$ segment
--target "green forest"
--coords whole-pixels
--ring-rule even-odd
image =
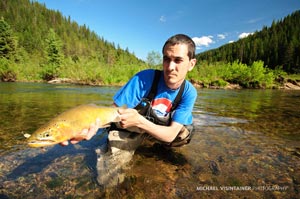
[[[236,42],[225,45],[217,49],[208,51],[197,55],[197,59],[202,61],[207,60],[209,63],[222,61],[227,62],[233,62],[238,60],[242,63],[249,65],[258,60],[262,60],[267,68],[274,69],[281,67],[285,72],[292,73],[300,73],[300,11],[297,11],[279,21],[273,21],[271,27],[263,27],[261,31],[255,33],[243,39],[241,39]]]
[[[64,78],[68,78],[85,83],[112,84],[127,81],[127,77],[121,74],[132,75],[142,67],[146,67],[145,63],[137,57],[127,49],[123,50],[119,46],[100,37],[86,26],[80,26],[69,17],[64,17],[60,12],[48,9],[44,6],[34,1],[24,0],[1,0],[0,5],[0,67],[1,79],[24,81],[31,81],[50,80],[59,77]]]
[[[297,11],[278,21],[273,21],[271,27],[263,27],[261,31],[258,31],[247,37],[232,43],[224,45],[218,48],[201,53],[196,56],[199,64],[195,71],[190,75],[192,80],[197,80],[205,86],[218,86],[225,87],[228,83],[237,84],[245,88],[281,88],[287,82],[291,83],[299,88],[300,84],[300,11]]]
[[[49,10],[46,6],[34,1],[26,0],[1,0],[0,5],[0,80],[5,82],[14,81],[27,81],[36,82],[63,79],[73,83],[99,85],[122,85],[135,73],[146,68],[158,68],[162,66],[153,64],[160,60],[160,54],[156,52],[149,52],[146,62],[137,58],[129,49],[121,49],[119,45],[108,41],[99,36],[85,25],[79,25],[68,16],[63,16],[59,11]],[[274,21],[271,27],[266,27],[250,36],[233,43],[222,46],[217,49],[208,51],[197,55],[198,62],[194,70],[188,74],[188,78],[195,84],[205,87],[225,87],[229,84],[237,84],[245,88],[275,88],[280,86],[283,77],[293,77],[297,79],[300,72],[299,60],[300,52],[299,32],[300,12],[298,11],[277,22]],[[277,79],[281,79],[279,85]]]

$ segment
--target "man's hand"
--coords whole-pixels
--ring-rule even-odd
[[[97,118],[96,122],[90,125],[89,129],[83,129],[82,131],[77,133],[77,134],[74,138],[70,139],[71,144],[76,144],[81,141],[84,140],[90,140],[96,133],[100,127],[100,120],[98,119]],[[66,147],[69,143],[69,141],[68,140],[61,143],[59,144]]]
[[[138,113],[136,109],[131,109],[127,108],[129,109],[119,109],[118,112],[120,115],[120,125],[122,128],[126,128],[135,126],[138,127],[138,125],[142,116]]]

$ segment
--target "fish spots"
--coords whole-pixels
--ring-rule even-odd
[[[29,146],[32,147],[40,147],[47,146],[62,142],[73,138],[75,133],[81,132],[82,129],[86,129],[91,125],[92,121],[96,121],[97,118],[99,118],[99,123],[100,128],[107,127],[103,125],[113,122],[116,117],[118,108],[116,107],[102,107],[94,105],[80,105],[82,106],[75,107],[60,114],[51,120],[47,123],[46,123],[34,132],[28,140]]]

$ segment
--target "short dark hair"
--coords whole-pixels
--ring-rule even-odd
[[[188,36],[184,34],[176,34],[168,39],[165,43],[162,49],[162,53],[164,54],[164,50],[167,45],[185,44],[188,46],[188,55],[189,59],[194,59],[195,57],[195,49],[196,47],[194,41]]]

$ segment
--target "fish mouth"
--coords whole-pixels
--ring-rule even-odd
[[[43,147],[53,145],[58,143],[52,140],[32,140],[27,143],[29,145],[27,146],[34,147]]]

